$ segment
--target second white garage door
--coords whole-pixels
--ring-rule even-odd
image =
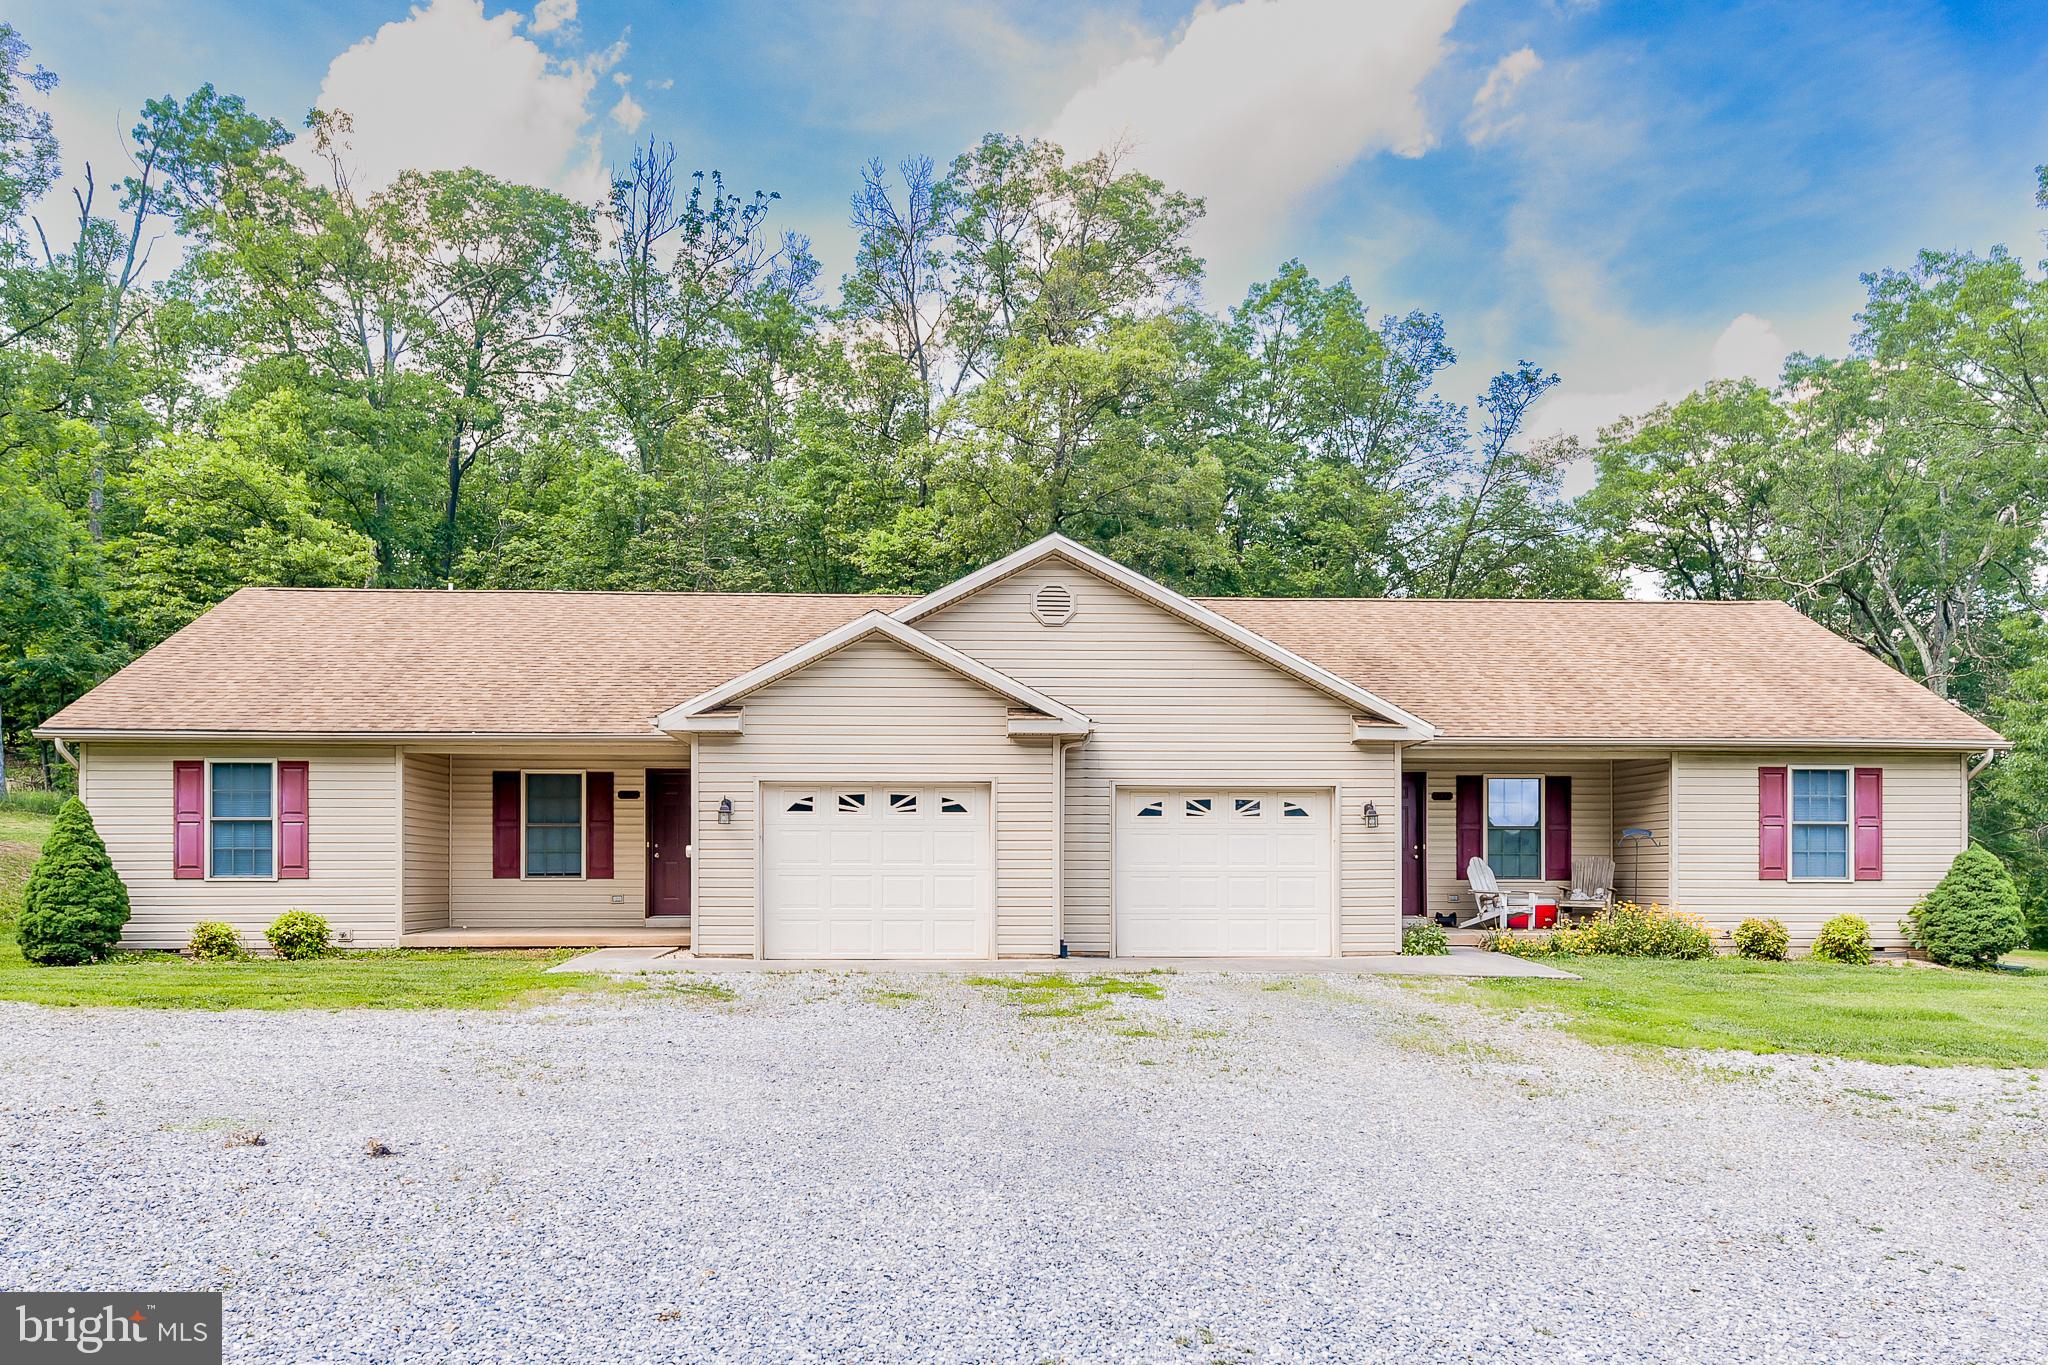
[[[993,879],[986,786],[835,785],[763,787],[763,950],[768,958],[981,958],[989,955]]]
[[[1322,956],[1331,953],[1331,801],[1330,794],[1245,787],[1160,790],[1122,789],[1116,794],[1116,953],[1120,956]]]

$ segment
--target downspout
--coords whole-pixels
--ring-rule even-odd
[[[1069,953],[1064,931],[1065,813],[1065,754],[1069,741],[1063,737],[1055,737],[1052,747],[1052,796],[1054,827],[1053,834],[1052,898],[1055,935],[1058,956],[1065,959]]]
[[[74,768],[78,767],[77,759],[61,736],[53,736],[52,741],[55,749],[62,760]]]
[[[1998,757],[1998,750],[1987,748],[1966,771],[1966,783],[1973,781]]]

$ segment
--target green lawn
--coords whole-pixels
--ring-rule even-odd
[[[73,968],[37,967],[23,960],[12,931],[27,875],[54,817],[0,805],[0,999],[50,1005],[111,1005],[209,1009],[495,1007],[532,1001],[551,994],[620,988],[605,978],[582,975],[545,975],[546,968],[572,955],[574,950],[508,952],[389,950],[344,953],[313,961],[198,962],[167,953],[126,954],[110,962]]]
[[[2048,973],[1965,972],[1893,966],[1851,967],[1802,962],[1768,963],[1726,958],[1703,962],[1577,957],[1565,965],[1583,980],[1492,979],[1463,986],[1465,996],[1491,1006],[1534,1007],[1558,1013],[1566,1029],[1591,1043],[1814,1054],[1900,1064],[2048,1067]],[[2048,967],[2048,953],[2020,955]]]

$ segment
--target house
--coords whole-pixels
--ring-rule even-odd
[[[1971,763],[2006,744],[1996,732],[1778,603],[1190,599],[1056,535],[923,597],[244,589],[52,718],[37,733],[62,742],[133,902],[126,944],[177,947],[199,918],[225,919],[252,935],[287,907],[321,912],[350,945],[688,943],[701,955],[808,959],[1375,954],[1396,952],[1404,916],[1470,910],[1467,860],[1485,856],[1507,887],[1558,892],[1575,854],[1619,852],[1620,893],[1686,908],[1725,929],[1748,915],[1778,916],[1801,942],[1843,910],[1865,916],[1882,946],[1965,843]]]

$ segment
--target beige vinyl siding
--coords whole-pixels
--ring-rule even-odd
[[[1678,830],[1676,902],[1684,909],[1705,916],[1716,930],[1727,930],[1748,916],[1776,917],[1788,925],[1795,945],[1810,944],[1823,922],[1840,913],[1854,913],[1869,921],[1874,941],[1891,949],[1901,946],[1898,919],[1941,878],[1964,842],[1966,792],[1963,761],[1953,754],[1788,751],[1780,753],[1679,753],[1674,760],[1675,824]],[[1765,881],[1758,876],[1758,767],[1881,767],[1884,774],[1884,876],[1878,881]]]
[[[449,926],[450,814],[450,760],[445,754],[405,753],[400,757],[403,818],[403,931],[408,933]]]
[[[1670,816],[1671,764],[1668,758],[1618,760],[1613,764],[1614,810],[1613,837],[1618,841],[1626,828],[1647,828],[1654,836],[1655,844],[1633,841],[1625,847],[1617,842],[1612,851],[1617,861],[1617,895],[1641,904],[1672,904],[1670,869],[1673,834]]]
[[[1112,951],[1112,784],[1334,788],[1337,798],[1338,942],[1343,953],[1392,952],[1398,948],[1399,912],[1393,871],[1399,814],[1393,747],[1352,743],[1353,708],[1198,627],[1062,560],[1048,560],[917,621],[918,628],[1086,714],[1095,726],[1089,739],[1069,750],[1065,796],[1065,937],[1074,953],[1103,954]],[[1031,614],[1031,597],[1049,582],[1065,586],[1075,595],[1074,617],[1062,627],[1044,627]],[[1380,829],[1366,829],[1361,810],[1369,799],[1383,815]]]
[[[650,763],[647,746],[627,749],[560,750],[541,756],[519,751],[456,754],[450,759],[449,924],[454,928],[509,930],[553,927],[614,928],[645,924],[646,771]],[[497,878],[492,875],[492,772],[521,769],[543,771],[608,771],[614,774],[614,877],[609,879]],[[673,761],[651,766],[688,767],[687,746],[677,743]],[[628,801],[616,794],[628,791],[641,792],[640,799]]]
[[[131,915],[121,943],[132,948],[178,948],[187,943],[193,923],[206,918],[231,923],[251,947],[262,947],[262,930],[286,909],[304,909],[323,915],[337,935],[347,930],[351,947],[392,946],[398,921],[396,749],[391,747],[130,743],[95,741],[83,747],[82,786],[87,806],[130,895]],[[176,879],[173,864],[173,762],[179,760],[262,761],[300,758],[308,761],[309,876],[304,879]]]
[[[1457,859],[1455,786],[1458,775],[1568,777],[1572,780],[1572,851],[1575,856],[1611,852],[1614,826],[1612,764],[1609,760],[1530,755],[1510,751],[1461,751],[1455,758],[1414,749],[1404,757],[1407,770],[1427,772],[1427,835],[1425,861],[1428,912],[1454,912],[1463,917],[1472,913],[1473,903]],[[1563,882],[1540,879],[1502,879],[1503,888],[1554,896],[1568,889]],[[1551,831],[1544,830],[1546,851]]]
[[[757,782],[968,783],[993,787],[996,947],[999,957],[1057,954],[1053,900],[1052,746],[1048,740],[1012,740],[1007,736],[1008,700],[887,640],[870,637],[744,698],[744,735],[699,735],[696,744],[697,909],[693,924],[694,951],[708,955],[751,956],[756,953]],[[732,824],[716,823],[720,799],[733,802]]]

